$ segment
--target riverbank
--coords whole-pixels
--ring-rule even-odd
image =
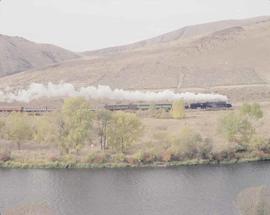
[[[115,168],[150,168],[148,167],[157,168],[176,167],[183,166],[187,166],[210,165],[228,165],[244,163],[261,162],[266,162],[270,161],[270,156],[262,158],[257,157],[253,158],[248,158],[236,159],[220,161],[200,160],[196,159],[183,161],[167,162],[157,162],[146,164],[140,164],[118,163],[109,163],[97,164],[93,163],[61,162],[57,161],[53,162],[38,162],[34,163],[28,162],[18,162],[14,161],[0,162],[0,168],[11,169],[95,169],[106,168],[110,169]]]

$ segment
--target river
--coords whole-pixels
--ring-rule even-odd
[[[250,163],[245,164],[222,166],[201,166],[169,168],[114,169],[54,170],[21,170],[13,169],[9,170],[5,169],[0,169],[0,211],[15,207],[22,205],[45,203],[59,215],[85,215],[89,214],[98,215],[177,215],[181,214],[188,215],[229,215],[235,213],[233,202],[240,191],[248,187],[258,186],[263,185],[270,186],[270,163]]]

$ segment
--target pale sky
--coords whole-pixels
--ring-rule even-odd
[[[74,51],[78,51],[91,50],[130,43],[162,34],[189,25],[221,20],[245,18],[266,15],[270,15],[270,0],[4,0],[0,1],[0,34],[21,36],[33,41],[38,42],[55,44]]]

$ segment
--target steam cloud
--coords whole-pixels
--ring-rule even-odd
[[[0,102],[23,102],[27,103],[33,100],[41,98],[66,97],[76,97],[80,96],[89,99],[103,99],[118,100],[139,101],[150,102],[167,101],[171,101],[181,99],[187,101],[228,101],[227,97],[222,95],[216,94],[207,94],[199,93],[197,94],[188,92],[184,93],[176,93],[171,90],[164,90],[159,92],[145,91],[129,91],[121,89],[116,89],[112,90],[109,86],[104,86],[100,85],[96,87],[92,86],[76,88],[71,84],[67,83],[61,83],[57,84],[49,83],[46,85],[36,83],[32,83],[27,89],[22,89],[15,92],[9,89],[6,89],[0,92]]]

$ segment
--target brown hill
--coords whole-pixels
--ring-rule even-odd
[[[269,61],[270,51],[270,17],[263,17],[259,18],[236,21],[225,21],[196,26],[189,27],[155,38],[126,46],[119,47],[85,53],[86,57],[45,68],[37,71],[25,72],[0,79],[1,87],[8,86],[24,86],[32,82],[41,82],[46,83],[49,81],[55,82],[64,81],[72,83],[78,86],[87,85],[97,85],[99,84],[108,85],[114,88],[137,89],[161,89],[168,88],[180,90],[200,90],[222,92],[242,96],[242,92],[247,93],[246,97],[251,98],[250,93],[255,94],[252,96],[270,97],[269,83],[270,81]],[[250,88],[258,90],[253,92]]]
[[[194,37],[200,37],[228,28],[239,26],[254,24],[269,19],[270,17],[259,17],[255,18],[240,20],[230,20],[213,22],[204,24],[200,24],[192,26],[188,26],[159,36],[153,38],[127,45],[120,46],[116,47],[112,47],[99,50],[84,52],[83,54],[88,56],[105,55],[114,54],[122,52],[129,51],[133,49],[145,47],[146,46],[169,42],[177,40],[182,40]]]
[[[71,52],[61,48],[52,45],[44,44],[39,44],[32,42],[20,37],[13,37],[2,35],[0,35],[0,76],[8,75],[11,74],[16,73],[30,69],[39,68],[53,64],[57,63],[77,57],[77,55]]]

